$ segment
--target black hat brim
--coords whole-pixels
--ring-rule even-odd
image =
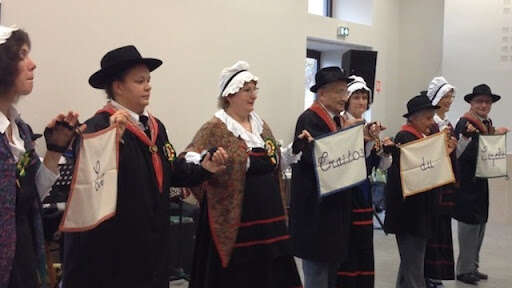
[[[407,118],[414,114],[415,114],[421,111],[428,110],[436,110],[440,108],[440,106],[436,105],[427,104],[427,105],[420,106],[418,107],[414,110],[402,115],[405,118]]]
[[[138,64],[143,64],[147,67],[150,72],[153,71],[163,64],[161,60],[153,58],[141,58],[137,59],[129,60],[117,63],[116,64],[99,70],[92,74],[89,78],[89,84],[93,87],[99,89],[104,89],[107,83],[113,76],[134,66]]]
[[[37,133],[33,133],[35,134],[32,134],[31,140],[34,141],[35,141],[43,136],[44,135]]]
[[[335,82],[340,81],[348,83],[350,82],[350,79],[347,77],[343,76],[323,83],[321,83],[318,85],[316,84],[311,87],[310,86],[310,91],[314,93],[315,93],[322,87],[328,84]]]
[[[501,99],[501,96],[494,94],[477,94],[471,93],[464,96],[464,100],[468,103],[470,103],[473,98],[479,95],[486,95],[491,96],[493,104]]]

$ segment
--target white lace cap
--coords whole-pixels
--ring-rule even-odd
[[[219,84],[220,94],[222,97],[226,97],[229,95],[237,93],[244,85],[247,82],[254,81],[258,81],[258,78],[248,71],[249,67],[250,67],[248,63],[244,61],[237,61],[233,66],[224,68],[220,75]]]
[[[348,85],[347,89],[348,93],[348,97],[350,97],[354,92],[358,90],[363,89],[367,91],[369,95],[368,102],[369,105],[373,103],[373,98],[372,91],[368,88],[366,83],[364,79],[359,76],[353,75],[348,77],[351,81]]]
[[[432,80],[429,84],[427,91],[427,95],[431,101],[433,105],[437,105],[443,96],[451,90],[453,89],[454,93],[453,95],[455,96],[455,87],[447,82],[447,81],[444,77],[440,76],[432,79]]]
[[[0,45],[5,43],[10,37],[12,33],[13,32],[19,30],[19,29],[16,25],[6,26],[0,25]]]

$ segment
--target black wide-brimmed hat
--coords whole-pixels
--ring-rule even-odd
[[[129,45],[112,50],[106,53],[101,60],[101,69],[90,76],[89,83],[93,88],[104,89],[107,82],[115,75],[138,64],[143,64],[147,67],[149,71],[153,71],[162,64],[161,60],[153,58],[143,58],[135,46]]]
[[[311,92],[316,93],[320,87],[321,87],[327,84],[338,81],[343,81],[347,83],[351,82],[350,81],[345,73],[341,68],[334,66],[330,67],[326,67],[321,69],[317,72],[315,76],[315,80],[316,84],[311,87],[310,90]]]
[[[416,113],[425,110],[436,110],[440,108],[440,106],[434,105],[433,106],[430,100],[426,94],[423,90],[421,94],[414,97],[407,102],[407,108],[408,112],[402,116],[406,118],[407,118]]]
[[[473,88],[473,92],[464,96],[464,100],[469,103],[470,103],[473,98],[480,95],[487,95],[491,97],[493,103],[496,102],[501,99],[501,96],[492,93],[492,92],[489,86],[485,84],[481,84]]]

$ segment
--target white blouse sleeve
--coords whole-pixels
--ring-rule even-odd
[[[51,189],[51,188],[57,179],[59,175],[53,172],[44,165],[42,162],[36,174],[35,182],[40,196],[40,199],[43,200],[49,193]]]
[[[288,146],[281,148],[280,166],[283,171],[290,167],[290,165],[296,163],[301,159],[302,153],[302,152],[297,153],[299,154],[293,154],[293,150],[292,147],[293,143],[290,143]]]

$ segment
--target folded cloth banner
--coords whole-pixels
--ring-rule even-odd
[[[70,191],[63,219],[60,225],[60,230],[67,232],[75,232],[91,230],[104,221],[114,216],[116,211],[117,195],[118,165],[119,135],[114,126],[94,133],[88,134],[84,134],[80,144],[80,149],[75,164]]]
[[[479,135],[479,146],[477,162],[475,173],[475,177],[486,178],[494,178],[507,176],[507,160],[506,153],[507,149],[506,144],[506,133],[501,135]]]
[[[322,196],[343,190],[359,183],[367,178],[364,144],[364,124],[360,124],[338,131],[316,139],[314,143],[314,161],[319,193]]]
[[[455,182],[455,179],[447,148],[446,139],[446,135],[443,131],[432,135],[400,146],[400,169],[403,198],[420,193],[451,183]]]

